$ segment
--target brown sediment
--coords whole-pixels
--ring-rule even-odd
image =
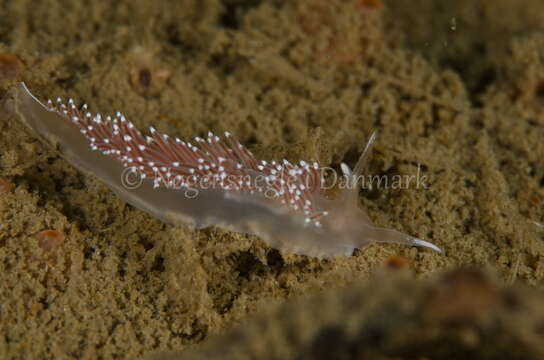
[[[0,358],[135,358],[148,352],[196,347],[212,333],[226,333],[239,321],[267,309],[271,299],[279,302],[314,291],[357,283],[364,289],[366,279],[391,256],[403,256],[419,278],[445,268],[469,265],[494,267],[501,282],[524,282],[540,288],[544,277],[544,240],[533,222],[543,223],[544,150],[541,84],[544,78],[542,22],[542,2],[427,1],[363,2],[368,9],[357,9],[358,1],[324,4],[329,14],[318,16],[311,35],[301,28],[300,11],[318,0],[279,2],[218,0],[169,2],[119,1],[113,9],[107,1],[37,2],[25,0],[0,4],[0,53],[15,55],[26,66],[19,76],[40,98],[71,97],[105,113],[121,111],[141,129],[154,125],[159,131],[185,138],[229,130],[261,158],[315,159],[338,170],[341,161],[353,165],[372,129],[381,134],[368,173],[390,179],[397,175],[427,176],[427,188],[389,189],[375,187],[361,191],[361,200],[374,222],[431,241],[445,249],[446,255],[398,246],[374,245],[352,256],[323,261],[280,253],[256,238],[213,229],[196,231],[168,226],[123,203],[94,178],[82,175],[23,129],[15,118],[0,111],[0,175],[14,186],[0,197],[0,301],[3,310],[0,325]],[[393,271],[375,287],[374,304],[398,304],[400,294],[406,294],[436,287],[436,293],[426,305],[434,325],[437,317],[457,316],[463,307],[448,306],[443,294],[460,294],[479,286],[479,279],[469,285],[442,288],[435,282],[419,286],[407,278],[388,288]],[[531,345],[542,324],[523,322],[538,318],[538,309],[528,305],[524,314],[492,299],[499,291],[493,285],[479,293],[480,301],[508,325],[495,343],[516,349],[516,337]],[[67,239],[57,251],[54,267],[35,261],[44,255],[33,235],[44,229],[62,229]],[[409,329],[402,335],[389,326],[382,347],[397,350],[396,358],[409,357]],[[540,301],[539,291],[513,289],[508,304]],[[473,331],[458,332],[459,341],[483,344]],[[312,317],[303,326],[319,328],[319,316]],[[0,81],[0,95],[13,84]],[[261,333],[254,332],[250,340],[258,346]],[[434,350],[428,341],[413,346]],[[333,329],[330,336],[350,337]],[[497,315],[500,310],[512,315],[507,318]],[[330,51],[329,61],[319,61]]]
[[[171,71],[161,66],[156,55],[152,50],[143,48],[135,48],[132,53],[128,65],[130,68],[130,76],[129,78],[134,90],[144,96],[155,96],[159,94],[165,83],[170,76]]]
[[[370,280],[367,284],[355,284],[347,289],[332,291],[280,305],[273,305],[254,318],[246,321],[226,334],[209,340],[200,346],[183,352],[168,352],[149,354],[145,360],[248,359],[413,359],[426,358],[449,359],[467,358],[472,359],[540,359],[544,354],[544,347],[541,340],[544,321],[544,312],[540,304],[544,295],[542,291],[524,286],[504,288],[495,277],[476,269],[460,269],[424,281],[397,274],[382,275]]]

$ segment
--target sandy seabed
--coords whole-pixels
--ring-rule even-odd
[[[210,228],[201,231],[169,226],[124,203],[95,178],[82,174],[28,132],[12,114],[0,111],[0,358],[11,359],[329,359],[544,358],[544,324],[542,282],[544,275],[544,233],[535,223],[544,223],[544,2],[539,0],[455,1],[418,0],[290,1],[239,0],[133,1],[56,1],[0,1],[0,99],[17,81],[24,81],[38,98],[71,97],[104,114],[121,111],[142,130],[152,125],[162,132],[184,138],[229,130],[262,159],[314,160],[337,169],[342,161],[353,165],[373,129],[380,133],[368,173],[387,177],[415,175],[420,168],[428,178],[428,188],[361,190],[361,202],[374,222],[432,242],[444,249],[446,254],[395,245],[372,245],[350,256],[322,260],[275,251],[258,238]],[[62,241],[44,244],[36,234],[52,229],[64,235]]]

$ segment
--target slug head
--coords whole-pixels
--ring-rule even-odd
[[[328,215],[320,219],[324,229],[330,232],[330,236],[334,237],[333,241],[337,242],[339,246],[347,249],[347,253],[356,248],[362,248],[374,242],[397,243],[412,246],[416,246],[427,247],[439,252],[443,251],[433,244],[397,231],[396,230],[377,227],[373,225],[365,210],[359,207],[359,181],[366,166],[371,149],[376,139],[376,133],[373,133],[370,138],[362,154],[353,171],[344,163],[341,164],[343,175],[346,179],[346,186],[338,198],[334,200],[328,200],[325,206],[328,210]]]

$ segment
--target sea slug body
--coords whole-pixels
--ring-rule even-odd
[[[96,176],[127,202],[166,222],[176,225],[190,225],[196,228],[216,226],[232,231],[257,235],[273,247],[289,252],[319,257],[350,255],[354,250],[375,242],[397,243],[426,247],[441,252],[440,248],[430,243],[393,230],[373,226],[365,211],[359,208],[357,180],[362,174],[375,137],[371,137],[353,172],[345,163],[341,167],[344,175],[354,185],[346,187],[337,199],[328,199],[324,192],[320,166],[315,162],[259,161],[228,132],[221,138],[211,133],[205,138],[196,137],[194,143],[170,137],[151,128],[149,136],[144,136],[119,112],[114,117],[91,114],[85,105],[78,109],[70,98],[66,104],[60,99],[43,105],[31,94],[23,83],[18,83],[11,91],[7,105],[25,124],[56,149],[68,161],[82,171]],[[127,175],[137,175],[137,184],[127,183]]]

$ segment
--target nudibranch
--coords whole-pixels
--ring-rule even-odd
[[[359,207],[357,180],[363,173],[375,136],[371,136],[353,171],[345,164],[341,165],[343,175],[352,186],[346,186],[335,199],[327,198],[324,189],[321,168],[316,162],[260,161],[230,134],[226,133],[221,138],[209,132],[206,138],[196,137],[193,143],[161,134],[152,128],[147,136],[138,131],[121,113],[104,117],[99,114],[91,114],[85,105],[78,108],[70,98],[66,103],[59,99],[43,104],[30,93],[24,83],[18,83],[10,92],[6,104],[41,139],[56,149],[63,158],[82,171],[97,177],[128,203],[168,223],[175,225],[187,225],[197,228],[216,226],[231,231],[257,235],[272,247],[293,253],[323,258],[341,255],[351,255],[355,249],[377,242],[426,247],[441,252],[436,245],[391,229],[375,227],[364,210]]]

